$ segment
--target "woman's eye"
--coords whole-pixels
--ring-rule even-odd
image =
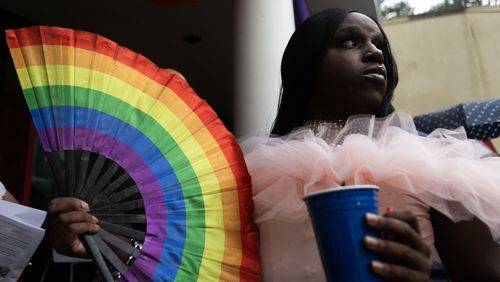
[[[344,47],[351,48],[356,48],[358,46],[357,42],[353,39],[346,39],[348,40],[344,40],[342,44],[343,44]]]

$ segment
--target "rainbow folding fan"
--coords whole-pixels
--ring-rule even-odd
[[[146,58],[96,34],[62,28],[41,26],[6,31],[7,40],[20,82],[40,140],[53,171],[58,189],[58,196],[78,197],[89,203],[92,214],[99,218],[101,229],[96,235],[84,235],[87,247],[107,280],[114,279],[108,270],[111,266],[122,274],[119,280],[134,281],[248,281],[259,280],[258,232],[251,218],[253,207],[250,179],[238,144],[206,102],[200,99],[182,78],[158,67]],[[130,265],[123,263],[116,252],[135,258]],[[134,248],[128,239],[142,243],[142,249]]]

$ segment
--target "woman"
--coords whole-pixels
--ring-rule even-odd
[[[387,38],[376,21],[358,12],[331,8],[310,18],[294,32],[284,52],[282,63],[282,92],[278,112],[272,133],[278,135],[291,134],[284,138],[260,138],[247,140],[243,144],[248,167],[252,177],[256,210],[255,217],[261,232],[261,254],[264,281],[323,281],[324,279],[309,219],[304,217],[305,205],[299,200],[309,191],[318,190],[333,184],[342,186],[341,161],[322,153],[327,152],[337,153],[346,151],[346,143],[338,151],[331,143],[338,145],[343,143],[338,141],[349,135],[343,127],[350,115],[367,114],[385,117],[393,111],[391,101],[398,79],[397,70]],[[434,248],[434,242],[448,273],[454,281],[499,281],[500,277],[498,263],[500,257],[499,246],[492,238],[487,227],[477,219],[456,223],[431,208],[426,200],[439,204],[438,200],[424,193],[418,197],[408,191],[382,188],[379,197],[381,207],[409,208],[412,212],[393,212],[381,217],[367,216],[368,225],[383,232],[384,239],[366,238],[364,243],[369,250],[381,256],[384,261],[371,264],[374,272],[384,278],[397,281],[428,281],[430,247],[433,251],[432,262],[438,265],[439,259]],[[350,122],[349,132],[357,132],[364,123]],[[319,140],[307,129],[295,129],[304,125],[323,138]],[[337,170],[331,170],[335,161],[340,165]],[[417,220],[423,233],[420,237]],[[344,160],[351,161],[348,153]],[[390,123],[401,118],[396,116]],[[366,179],[375,179],[371,174]]]

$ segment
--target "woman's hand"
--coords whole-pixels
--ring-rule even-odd
[[[368,226],[383,233],[382,239],[366,236],[364,242],[367,249],[381,257],[383,261],[373,261],[372,264],[373,271],[380,276],[391,281],[429,281],[430,263],[430,249],[421,238],[417,221],[415,216],[409,211],[394,211],[381,216],[373,214],[367,214],[366,219]]]
[[[97,224],[97,218],[88,213],[89,209],[88,204],[81,200],[74,198],[54,198],[49,204],[47,211],[48,212],[46,230],[47,228],[47,236],[52,247],[59,253],[65,255],[86,257],[86,250],[82,242],[79,238],[79,235],[98,232],[100,228]]]
[[[14,197],[7,189],[3,199],[4,200],[15,203],[19,203],[15,197]]]

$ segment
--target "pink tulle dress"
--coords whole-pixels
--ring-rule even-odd
[[[467,139],[463,127],[452,131],[442,129],[436,130],[426,137],[419,136],[409,114],[397,112],[384,119],[379,119],[369,116],[355,116],[350,118],[343,129],[333,129],[326,125],[313,129],[299,128],[290,134],[279,138],[267,137],[255,137],[244,140],[242,146],[249,171],[252,177],[255,210],[254,217],[260,228],[263,281],[325,281],[312,227],[303,198],[308,193],[331,187],[356,184],[375,184],[381,187],[379,194],[379,209],[382,214],[388,206],[397,209],[409,209],[417,216],[423,238],[433,250],[433,263],[440,263],[434,244],[433,230],[430,222],[429,209],[434,208],[454,221],[469,219],[475,216],[488,225],[494,238],[500,242],[500,159],[479,142]]]

